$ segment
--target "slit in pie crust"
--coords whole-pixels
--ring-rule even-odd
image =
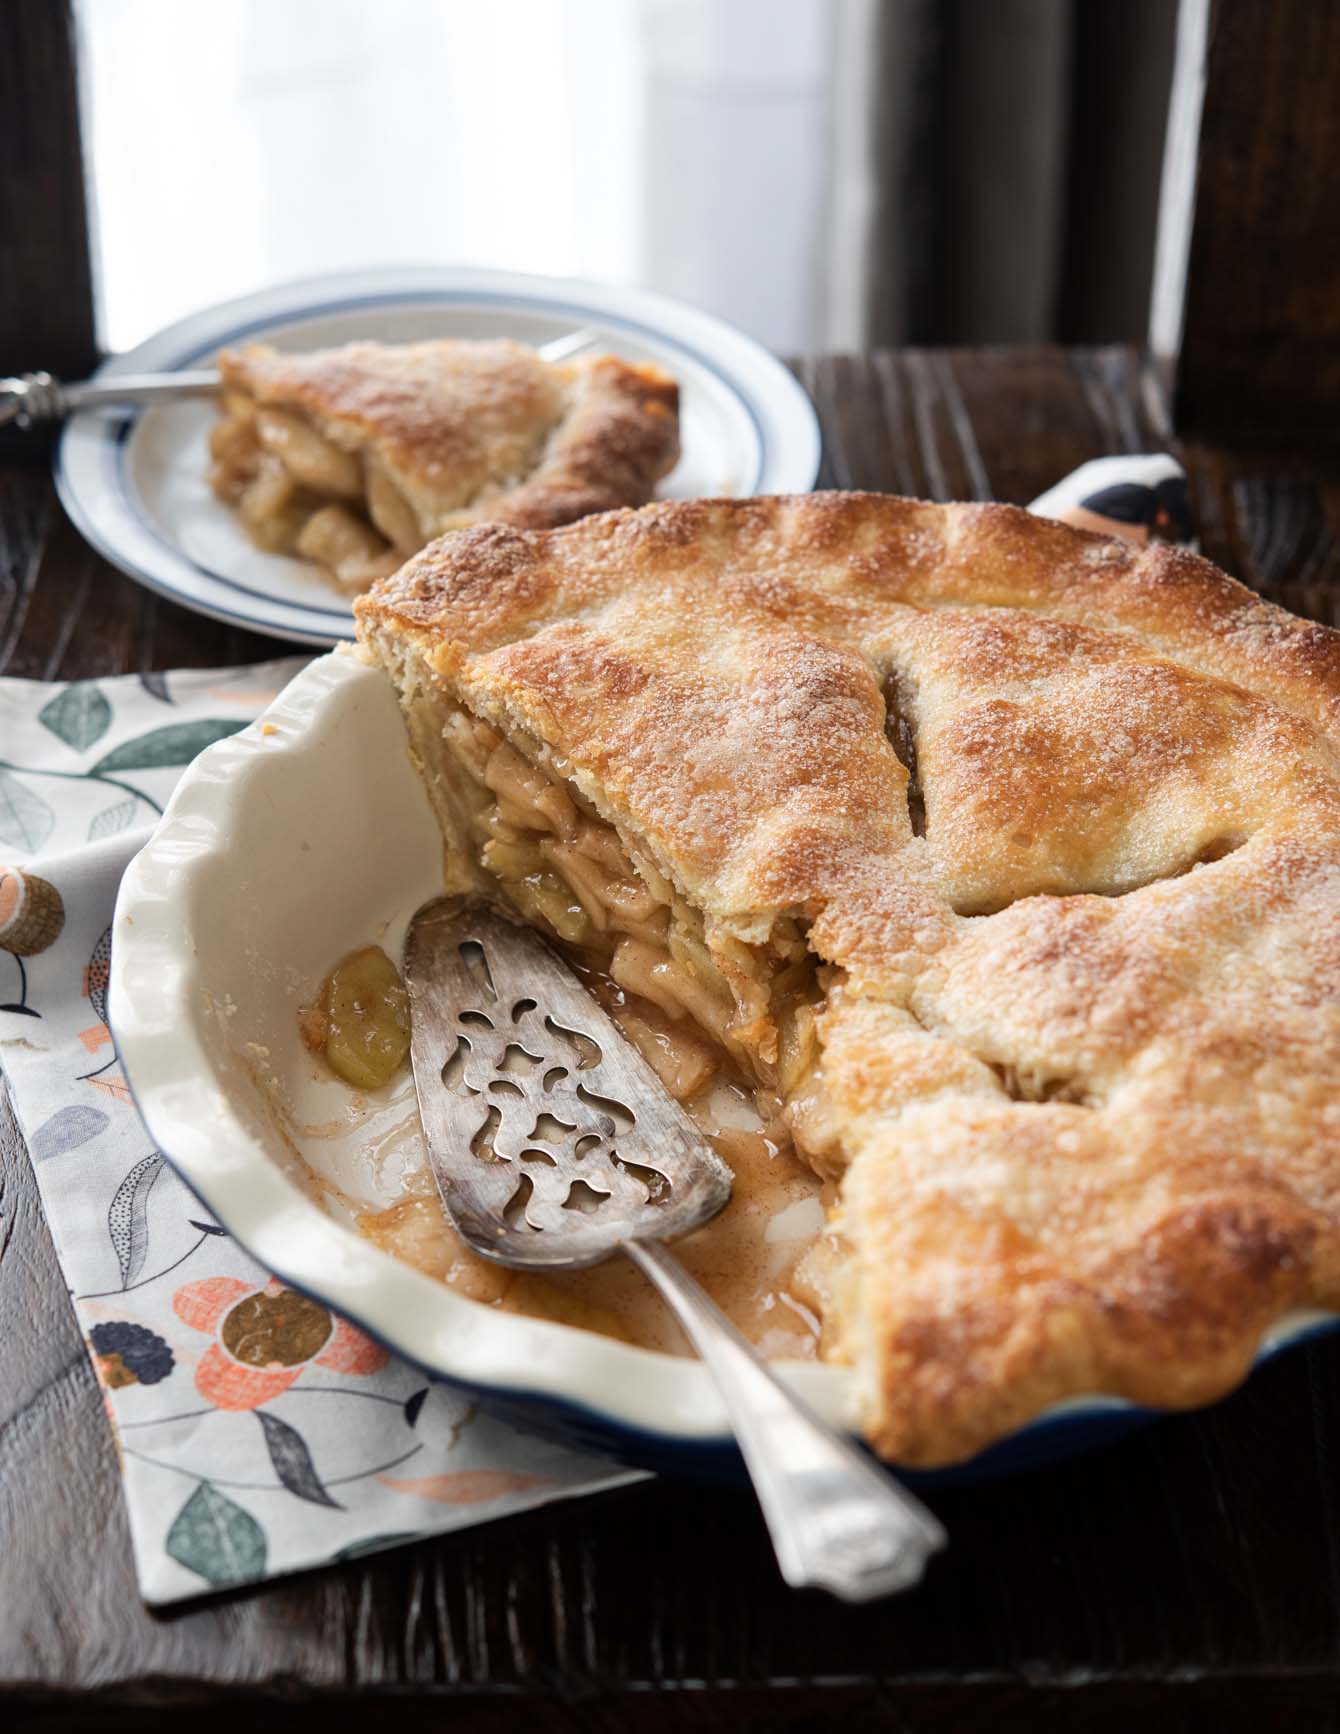
[[[866,1435],[885,1456],[927,1466],[965,1458],[1068,1395],[1108,1393],[1167,1408],[1209,1402],[1245,1375],[1265,1329],[1290,1308],[1340,1306],[1340,634],[1277,610],[1184,549],[1130,547],[1000,506],[938,506],[877,495],[659,504],[540,534],[491,525],[442,538],[355,604],[364,650],[389,670],[444,834],[452,884],[499,883],[526,916],[597,956],[666,1019],[746,1069],[836,1197],[807,1269],[828,1356],[852,1367]]]
[[[607,354],[553,365],[528,346],[508,341],[436,340],[404,345],[359,342],[332,349],[286,354],[261,344],[224,352],[217,358],[223,387],[219,421],[211,432],[211,485],[219,498],[236,509],[253,540],[266,551],[304,556],[345,589],[362,590],[444,531],[487,520],[538,529],[568,523],[589,513],[644,503],[678,459],[678,392],[674,380],[652,365],[632,365]]]

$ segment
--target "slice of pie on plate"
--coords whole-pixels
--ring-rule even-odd
[[[361,590],[444,531],[486,520],[538,529],[564,524],[593,512],[644,503],[678,459],[678,391],[674,380],[652,365],[635,366],[608,355],[551,364],[530,347],[509,341],[436,340],[402,345],[359,342],[332,349],[285,354],[262,344],[224,351],[217,360],[222,381],[221,416],[211,435],[211,484],[218,497],[237,509],[252,539],[266,551],[301,555],[347,589]]]
[[[676,1029],[705,1035],[750,1074],[834,1192],[827,1232],[808,1260],[829,1357],[852,1366],[866,1433],[879,1451],[908,1465],[962,1460],[1067,1395],[1110,1393],[1174,1408],[1212,1400],[1245,1375],[1264,1331],[1288,1309],[1340,1306],[1340,634],[1279,611],[1188,551],[1116,543],[1002,506],[934,505],[868,494],[659,504],[544,533],[484,526],[441,539],[355,604],[363,644],[394,679],[458,883],[489,883]]]

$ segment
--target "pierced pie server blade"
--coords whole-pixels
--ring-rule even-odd
[[[477,900],[446,898],[429,905],[415,917],[404,947],[404,974],[411,1001],[412,1063],[430,1161],[447,1210],[464,1241],[482,1257],[527,1268],[576,1268],[602,1261],[633,1237],[670,1238],[687,1232],[716,1215],[730,1198],[732,1174],[639,1054],[541,936]]]
[[[711,1371],[727,1405],[787,1582],[818,1586],[856,1602],[911,1586],[946,1536],[933,1515],[784,1386],[663,1244],[717,1215],[731,1197],[731,1173],[647,1063],[540,935],[478,898],[445,897],[418,911],[406,937],[402,964],[411,1006],[411,1060],[430,1163],[446,1209],[464,1242],[486,1259],[517,1268],[556,1270],[589,1266],[622,1251],[652,1280]]]

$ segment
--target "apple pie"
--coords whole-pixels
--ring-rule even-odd
[[[219,498],[236,509],[253,540],[266,551],[304,556],[345,589],[362,590],[442,532],[487,520],[533,529],[563,525],[590,513],[644,503],[678,458],[678,393],[675,381],[652,365],[634,366],[607,354],[552,365],[530,347],[509,341],[435,341],[399,345],[359,342],[332,349],[287,354],[258,344],[220,354],[221,418],[211,433],[211,485]]]
[[[830,1185],[827,1226],[805,1263],[829,1358],[851,1367],[867,1437],[886,1457],[923,1466],[963,1459],[1068,1395],[1108,1393],[1167,1408],[1205,1403],[1242,1379],[1266,1330],[1287,1310],[1340,1305],[1340,633],[1284,614],[1187,550],[1116,542],[999,505],[936,505],[861,493],[654,505],[540,533],[491,524],[444,537],[355,604],[363,646],[391,674],[444,836],[453,880],[489,886],[611,978],[670,1033],[663,1072],[674,1086],[678,1030],[689,1074],[703,1042],[751,1077],[761,1102]]]

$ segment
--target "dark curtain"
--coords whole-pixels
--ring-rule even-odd
[[[869,339],[872,344],[1143,341],[1146,331],[1159,187],[1178,0],[883,0],[877,9],[877,87],[875,129],[878,191],[869,277]]]

